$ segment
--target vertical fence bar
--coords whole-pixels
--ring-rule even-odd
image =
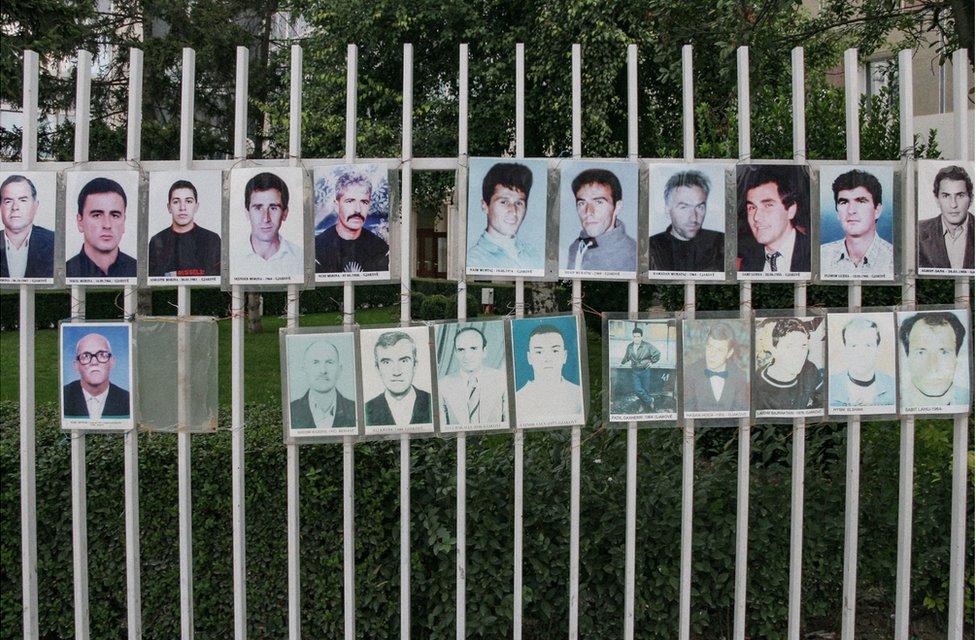
[[[845,533],[843,571],[843,594],[841,630],[842,640],[853,640],[855,631],[859,501],[860,449],[861,426],[859,417],[849,417],[848,422],[845,510]],[[859,111],[858,58],[856,49],[847,49],[844,54],[845,100],[847,159],[851,164],[860,162],[859,137]],[[854,282],[848,287],[849,311],[858,311],[861,307],[861,283]]]
[[[736,536],[735,582],[733,636],[734,640],[744,640],[745,633],[749,507],[749,490],[751,435],[749,418],[740,419],[737,479]],[[749,48],[743,46],[738,49],[737,54],[739,145],[740,161],[748,161],[751,156],[751,116],[749,80]],[[745,318],[752,312],[752,282],[741,282],[740,287],[740,312]]]
[[[694,463],[695,433],[693,420],[684,420],[682,427],[682,479],[681,502],[681,530],[679,584],[679,640],[690,640],[691,558],[692,545],[693,513]],[[692,162],[695,157],[694,134],[694,112],[693,49],[692,45],[683,45],[682,50],[682,101],[683,153],[685,162]],[[684,308],[688,317],[693,317],[696,305],[695,281],[687,281],[684,286]]]
[[[413,70],[413,45],[406,42],[403,46],[403,69],[401,179],[401,323],[406,326],[411,320],[411,292],[412,198],[412,152]],[[403,434],[400,439],[400,629],[401,640],[409,640],[411,628],[410,595],[410,436]]]
[[[76,640],[89,640],[89,612],[86,471],[86,434],[82,431],[74,429],[71,434],[72,520],[74,595],[74,620]],[[79,50],[77,62],[76,95],[75,105],[76,111],[74,155],[75,164],[85,163],[89,160],[88,150],[90,119],[90,98],[92,53]],[[73,322],[83,322],[85,318],[85,288],[74,284],[71,288],[71,317]]]
[[[245,453],[244,428],[244,368],[243,363],[244,341],[244,293],[241,286],[235,284],[232,288],[231,316],[232,334],[231,338],[232,416],[232,527],[233,561],[234,627],[234,640],[245,640],[247,633],[246,598],[245,475],[244,459]],[[248,47],[238,46],[236,50],[234,157],[238,163],[246,158],[248,84]]]
[[[513,617],[513,640],[521,640],[522,630],[523,543],[524,442],[524,431],[516,427],[513,436]],[[515,158],[523,158],[525,154],[525,108],[525,72],[524,43],[516,43],[515,110]],[[525,283],[523,278],[517,278],[515,282],[515,318],[524,317],[525,305]]]
[[[962,640],[964,629],[964,610],[968,464],[968,414],[959,414],[954,417],[950,555],[950,577],[948,623],[950,640]],[[953,90],[953,102],[955,137],[958,147],[957,158],[963,164],[968,162],[970,138],[968,100],[969,62],[966,49],[958,49],[952,56]],[[955,279],[955,307],[970,310],[970,280],[967,276]]]
[[[466,627],[466,433],[458,432],[456,442],[456,640],[464,640]],[[459,99],[458,148],[459,163],[467,164],[468,148],[468,44],[459,44],[459,69],[458,92]],[[466,281],[462,269],[457,282],[457,320],[464,320],[467,316]]]
[[[805,418],[794,418],[792,438],[793,449],[792,456],[789,582],[788,619],[788,640],[800,640],[803,539],[805,464]],[[793,161],[800,164],[806,163],[805,89],[804,49],[797,46],[791,51],[793,131]],[[807,306],[807,283],[797,282],[794,288],[794,308],[797,315],[805,315]]]
[[[343,441],[343,512],[344,636],[345,640],[356,640],[355,598],[355,463],[354,436],[344,436]],[[358,113],[358,47],[354,44],[347,44],[345,160],[350,163],[355,162],[357,151]],[[343,327],[347,330],[353,329],[355,320],[355,291],[353,282],[344,282],[343,287]]]
[[[30,285],[19,285],[19,337],[20,483],[22,598],[22,626],[24,639],[37,640],[39,636],[38,607],[37,558],[35,414],[35,291]],[[21,163],[24,171],[30,171],[37,162],[37,145],[39,61],[37,52],[24,50],[22,109],[23,117]]]

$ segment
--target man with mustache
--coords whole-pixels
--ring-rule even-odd
[[[76,345],[73,366],[80,378],[64,386],[63,391],[63,413],[65,418],[100,420],[104,418],[124,418],[130,416],[130,405],[129,392],[111,383],[110,376],[116,361],[108,341],[105,337],[97,333],[89,333],[80,339]]]
[[[845,234],[843,238],[821,246],[821,269],[824,276],[851,276],[882,275],[893,278],[894,261],[892,245],[878,235],[877,224],[882,212],[882,186],[874,175],[862,170],[854,169],[838,176],[832,184],[836,214]]]
[[[337,216],[336,224],[318,235],[315,240],[316,273],[341,273],[389,271],[389,245],[365,226],[372,202],[372,183],[366,175],[356,172],[347,172],[338,177],[335,186],[335,197]]]
[[[810,271],[810,239],[802,222],[806,215],[805,197],[807,188],[806,180],[800,178],[801,168],[788,165],[747,165],[740,167],[739,186],[740,224],[747,223],[750,234],[740,233],[738,257],[738,271],[743,272],[784,274]]]
[[[167,200],[167,209],[172,218],[172,224],[153,236],[149,243],[149,277],[184,277],[219,276],[221,272],[221,240],[217,234],[198,225],[194,220],[199,207],[197,188],[188,180],[177,180],[170,187]]]
[[[119,245],[125,232],[127,197],[122,185],[110,178],[98,177],[88,182],[80,191],[77,201],[77,229],[83,236],[83,244],[79,254],[66,261],[66,276],[70,278],[136,278],[136,260],[119,249]]]
[[[622,187],[619,178],[611,171],[599,167],[581,171],[573,180],[571,186],[581,227],[580,235],[570,244],[566,268],[570,270],[585,270],[634,271],[636,267],[637,244],[635,240],[628,235],[622,221],[618,219],[623,203]]]
[[[517,163],[497,163],[490,168],[483,179],[481,208],[487,219],[485,230],[476,242],[467,249],[467,265],[472,268],[493,269],[514,268],[518,269],[543,268],[543,255],[534,247],[517,236],[526,214],[529,196],[533,181],[532,171],[527,166]]]
[[[343,396],[336,387],[343,368],[338,350],[332,343],[325,340],[318,340],[307,347],[303,355],[302,368],[304,379],[308,384],[308,391],[300,398],[290,403],[291,429],[313,429],[348,428],[356,426],[356,410],[354,401]]]
[[[918,223],[918,268],[923,269],[938,269],[973,270],[976,263],[974,259],[974,231],[976,220],[971,210],[973,191],[972,179],[963,167],[954,165],[942,168],[934,178],[933,193],[940,211],[940,215]]]
[[[39,204],[36,187],[30,179],[21,175],[9,175],[0,186],[0,216],[3,226],[3,241],[0,245],[0,278],[51,278],[53,274],[53,258],[55,235],[53,231],[33,224]]]
[[[532,379],[516,391],[516,406],[520,423],[560,417],[576,418],[583,413],[581,387],[565,379],[563,375],[563,368],[568,359],[565,338],[556,326],[549,324],[540,324],[533,329],[529,336],[526,358],[532,370]]]
[[[303,276],[302,249],[281,235],[280,230],[289,213],[289,190],[283,179],[274,173],[262,172],[252,177],[245,185],[245,211],[251,230],[246,247],[237,247],[232,264],[232,275],[236,277],[253,278],[262,278],[282,276]]]
[[[906,368],[908,375],[901,375],[901,402],[903,407],[932,408],[950,406],[968,406],[972,397],[970,390],[955,383],[957,367],[960,363],[960,353],[966,334],[966,328],[956,315],[949,311],[918,312],[903,320],[899,329],[899,341],[903,349],[903,372]],[[966,357],[961,360],[965,367]]]
[[[664,192],[664,203],[671,223],[665,230],[650,237],[649,244],[650,271],[713,272],[725,271],[724,256],[725,237],[723,233],[701,228],[705,218],[710,185],[709,178],[699,171],[690,170],[676,172],[667,180]]]

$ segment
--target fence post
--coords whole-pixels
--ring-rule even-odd
[[[513,616],[513,640],[521,640],[522,632],[523,548],[524,462],[524,444],[525,432],[516,426],[513,436]],[[525,108],[525,72],[524,43],[516,43],[515,111],[515,158],[525,157]],[[514,314],[516,318],[524,317],[525,305],[525,285],[523,277],[515,280],[515,305]]]
[[[466,623],[466,434],[462,431],[457,434],[456,445],[456,640],[464,640]],[[458,148],[459,161],[466,163],[468,154],[468,44],[459,44],[459,68],[458,93],[459,97]],[[467,319],[466,281],[462,268],[457,283],[457,317],[459,321]]]

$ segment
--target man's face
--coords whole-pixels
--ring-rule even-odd
[[[836,199],[836,213],[847,237],[859,238],[874,231],[878,219],[882,211],[882,206],[875,203],[872,195],[865,187],[859,186],[853,189],[838,191]]]
[[[195,215],[199,206],[198,201],[192,189],[186,188],[178,188],[173,190],[168,202],[167,207],[173,221],[173,225],[181,229],[187,229],[193,225]]]
[[[39,203],[32,195],[30,184],[24,181],[17,181],[7,184],[0,192],[0,217],[6,230],[16,233],[27,229],[33,222]]]
[[[853,326],[848,328],[844,336],[845,352],[845,358],[850,376],[857,380],[866,381],[871,379],[874,375],[879,350],[878,337],[874,328]]]
[[[310,346],[304,355],[303,364],[303,369],[311,389],[319,393],[326,393],[335,388],[342,367],[336,349],[330,343],[318,342]]]
[[[958,180],[942,179],[939,185],[937,199],[941,214],[946,222],[952,225],[961,225],[967,214],[971,204],[971,196],[967,190],[965,181]]]
[[[386,389],[396,395],[402,395],[409,390],[415,373],[416,361],[413,354],[413,345],[410,341],[403,339],[388,347],[376,347],[376,363],[382,381]]]
[[[263,242],[272,242],[276,239],[281,225],[287,219],[288,209],[282,206],[281,194],[276,188],[262,191],[251,191],[250,204],[247,211],[251,228],[251,236]]]
[[[796,203],[789,207],[785,207],[781,199],[778,186],[773,182],[768,182],[748,190],[746,194],[746,209],[749,226],[756,241],[760,244],[766,246],[774,244],[788,233],[791,226],[791,221],[796,215]]]
[[[360,184],[350,184],[336,197],[338,220],[339,225],[351,230],[360,230],[364,225],[370,209],[371,199],[371,187]]]
[[[527,359],[533,370],[534,380],[547,379],[558,379],[562,374],[562,369],[568,357],[562,335],[558,333],[543,333],[530,337]]]
[[[810,340],[809,336],[800,331],[793,331],[779,338],[778,342],[772,349],[773,361],[783,380],[791,380],[799,375],[807,359]]]
[[[482,369],[485,357],[485,353],[482,339],[480,335],[474,331],[463,331],[455,338],[455,350],[461,369],[467,373],[474,373]]]
[[[643,337],[641,333],[634,332],[632,335],[634,345],[639,345],[643,342]]]
[[[83,210],[77,217],[78,229],[84,236],[85,244],[100,252],[109,253],[117,248],[125,231],[125,204],[122,197],[118,194],[113,192],[92,194],[86,197]]]
[[[713,371],[723,371],[728,361],[734,353],[729,340],[718,340],[708,336],[705,346],[705,359],[706,367]]]
[[[111,371],[115,363],[114,354],[105,362],[100,362],[95,355],[101,352],[111,354],[111,349],[109,343],[102,335],[90,334],[82,338],[76,345],[76,357],[74,361],[74,368],[78,373],[83,383],[90,387],[97,387],[109,380]],[[91,355],[91,359],[87,364],[83,364],[77,359],[82,353]]]
[[[590,183],[580,187],[575,195],[577,212],[580,219],[582,228],[589,237],[597,237],[612,229],[623,201],[614,203],[610,186],[600,183]]]
[[[931,326],[917,321],[909,334],[907,359],[912,383],[922,393],[931,396],[941,396],[949,389],[953,382],[957,363],[957,355],[954,330],[948,325]]]
[[[701,188],[696,186],[679,186],[672,192],[670,205],[668,212],[674,233],[686,240],[692,240],[699,232],[706,214],[706,204],[707,196]]]
[[[490,200],[487,204],[482,200],[481,207],[487,218],[488,227],[504,237],[515,237],[526,214],[527,197],[522,191],[501,185],[496,185]]]

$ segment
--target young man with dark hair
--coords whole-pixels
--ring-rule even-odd
[[[623,205],[622,187],[619,179],[610,169],[592,168],[580,172],[573,180],[571,186],[575,199],[576,210],[582,230],[569,246],[566,266],[567,270],[600,270],[629,272],[636,270],[637,245],[635,240],[627,234],[624,224],[618,217]]]
[[[119,245],[125,232],[127,197],[122,185],[110,178],[98,177],[86,183],[79,193],[77,201],[77,229],[83,236],[83,244],[79,254],[66,261],[66,276],[70,278],[135,278],[137,274],[136,260],[119,249]]]
[[[785,273],[810,272],[810,239],[804,224],[807,213],[807,179],[800,179],[802,169],[787,165],[748,165],[740,168],[738,191],[739,196],[740,224],[745,223],[751,233],[739,233],[738,272]]]
[[[200,226],[195,220],[199,207],[197,189],[190,181],[181,179],[174,182],[169,189],[167,199],[167,209],[172,219],[171,225],[154,235],[149,242],[149,277],[186,277],[219,276],[221,272],[221,240],[217,234]]]
[[[755,385],[756,410],[796,410],[816,407],[821,401],[822,374],[808,358],[811,338],[809,330],[803,320],[798,318],[784,318],[768,321],[773,323],[771,335],[771,359],[757,371]]]
[[[878,221],[882,213],[882,187],[878,179],[871,173],[858,169],[853,169],[838,176],[832,183],[835,211],[839,222],[844,232],[844,237],[821,246],[821,271],[825,277],[834,276],[850,276],[883,275],[890,278],[894,277],[894,253],[892,245],[878,235]]]
[[[976,223],[971,209],[973,193],[973,182],[967,171],[962,166],[950,165],[941,169],[934,178],[933,193],[941,215],[918,222],[918,268],[941,269],[974,270],[974,230]]]
[[[467,266],[476,269],[539,269],[544,267],[544,256],[539,250],[519,237],[518,233],[526,216],[529,197],[533,183],[532,171],[527,165],[511,162],[500,162],[491,166],[482,182],[481,210],[486,215],[486,228],[476,242],[467,249]]]
[[[232,262],[232,276],[243,277],[263,277],[288,276],[299,278],[304,277],[304,267],[302,259],[302,249],[281,235],[280,230],[289,213],[289,189],[283,179],[271,172],[262,172],[252,177],[245,186],[244,203],[245,211],[250,227],[247,245],[235,247],[235,256]]]

